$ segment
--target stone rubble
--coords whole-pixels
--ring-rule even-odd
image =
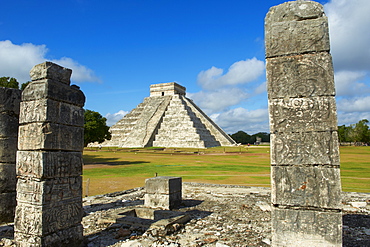
[[[183,183],[183,202],[181,208],[172,211],[187,212],[192,220],[184,225],[179,225],[177,231],[164,236],[155,236],[145,233],[145,229],[104,220],[107,215],[111,215],[126,208],[143,207],[145,190],[141,187],[125,191],[102,195],[87,197],[83,199],[85,215],[82,222],[84,229],[84,235],[86,239],[86,246],[91,247],[109,246],[114,247],[184,247],[211,246],[215,247],[262,246],[271,246],[271,220],[269,208],[270,202],[270,188],[187,183]],[[343,246],[353,247],[370,246],[370,193],[343,192]],[[13,224],[0,225],[0,246],[15,246],[13,240]],[[362,207],[355,207],[351,205],[360,205]]]

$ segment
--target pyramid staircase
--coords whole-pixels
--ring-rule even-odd
[[[123,118],[110,128],[112,137],[110,141],[103,142],[102,146],[131,147],[148,147],[152,146],[163,147],[177,147],[202,148],[218,146],[230,146],[235,144],[232,138],[228,135],[218,126],[197,106],[189,99],[185,98],[185,88],[175,83],[151,84],[151,94],[140,104]]]

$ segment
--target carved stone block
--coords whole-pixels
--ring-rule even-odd
[[[53,232],[57,232],[61,230],[80,225],[81,220],[83,215],[83,210],[81,201],[73,201],[69,203],[65,202],[63,205],[50,207],[44,206],[33,205],[25,203],[18,203],[16,210],[15,219],[15,239],[20,239],[20,235],[18,233],[29,235],[44,236],[49,234]]]
[[[81,152],[62,152],[40,151],[18,151],[17,156],[17,174],[20,176],[25,176],[43,179],[51,178],[66,177],[71,177],[78,176],[82,175],[82,165],[83,161]]]
[[[298,132],[321,131],[328,131],[337,130],[337,117],[334,96],[328,96],[324,97],[297,98],[277,99],[273,99],[269,101],[270,121],[270,128],[271,132]]]
[[[71,86],[60,83],[60,82],[48,79],[37,81],[30,83],[27,87],[22,93],[22,102],[42,99],[46,99],[46,98],[71,104],[82,107],[85,101],[85,97],[79,87],[73,85]]]
[[[182,191],[182,178],[180,177],[158,176],[160,177],[155,177],[146,179],[145,183],[145,187],[146,193],[155,193],[168,194],[177,192]]]
[[[38,100],[23,102],[21,103],[22,111],[20,114],[19,121],[20,124],[36,122],[52,122],[61,124],[65,124],[75,126],[84,126],[84,111],[81,107],[49,99],[42,99]]]
[[[308,52],[329,51],[330,49],[327,19],[324,14],[322,5],[318,3],[309,1],[311,2],[287,2],[271,8],[265,18],[265,41],[266,57],[273,57],[278,56],[304,53]]]
[[[161,177],[157,177],[146,179],[145,184],[146,193],[145,196],[145,206],[153,208],[173,209],[173,208],[177,207],[181,204],[182,194],[182,177],[171,177],[163,176]]]
[[[58,124],[50,123],[30,123],[19,127],[19,142],[18,146],[19,150],[55,150],[78,151],[82,151],[83,147],[83,133],[84,129],[81,127],[77,127]]]
[[[19,115],[20,106],[21,94],[22,91],[18,89],[10,88],[0,87],[0,112],[6,112],[11,113],[15,115]]]
[[[0,193],[7,192],[15,192],[16,188],[16,175],[15,170],[16,172],[15,165],[15,164],[0,163]],[[0,204],[4,204],[2,203],[0,203]]]
[[[0,138],[9,137],[15,137],[15,139],[18,135],[18,116],[14,115],[9,115],[9,114],[5,112],[1,112],[3,113],[0,113]]]
[[[75,247],[79,247],[83,246],[83,229],[82,225],[78,225],[70,228],[61,230],[47,235],[43,237],[35,235],[31,235],[18,232],[15,234],[15,238],[18,247],[28,247],[51,246],[62,246]]]
[[[335,131],[326,131],[322,132],[292,132],[271,134],[271,164],[274,165],[335,165],[339,166],[339,152],[338,148],[339,146],[337,132]]]
[[[60,205],[64,205],[67,201],[71,200],[73,201],[77,199],[79,202],[82,195],[82,180],[81,176],[77,177],[63,178],[58,178],[40,181],[35,180],[27,178],[19,177],[17,183],[17,199],[18,203],[26,203],[34,205],[46,205],[52,207]]]
[[[3,223],[13,222],[14,221],[14,217],[16,204],[16,192],[14,191],[15,192],[4,193],[0,193],[0,224]]]
[[[159,208],[167,210],[171,210],[175,208],[179,207],[182,201],[182,196],[181,192],[174,192],[176,193],[166,194],[158,194],[160,193],[154,194],[145,194],[144,198],[145,204],[146,207],[155,208]]]
[[[30,72],[30,76],[32,80],[33,81],[45,79],[52,79],[68,85],[70,84],[70,78],[72,73],[72,69],[65,68],[54,63],[50,62],[44,62],[33,67]]]
[[[273,204],[289,206],[316,207],[330,209],[341,209],[341,184],[337,182],[340,178],[340,168],[314,167],[284,166],[272,166],[271,171],[272,185],[271,200]]]
[[[338,247],[342,246],[342,215],[340,212],[326,211],[295,210],[293,209],[280,209],[273,207],[272,210],[272,240],[273,246],[283,246],[287,247],[306,246],[325,247],[329,246]]]
[[[266,62],[266,70],[268,85],[267,83],[269,98],[271,99],[291,97],[331,96],[335,96],[334,79],[334,74],[332,66],[332,60],[330,54],[325,52],[326,53],[312,54],[306,54],[300,55],[269,58]]]
[[[0,147],[3,147],[1,148],[0,149],[0,162],[3,163],[10,163],[15,164],[16,162],[17,142],[17,138],[15,137],[11,137],[7,138],[0,138]]]

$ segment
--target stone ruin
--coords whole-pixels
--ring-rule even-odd
[[[30,73],[32,81],[22,93],[22,101],[20,107],[18,148],[16,170],[18,179],[17,184],[17,203],[14,224],[14,238],[17,246],[81,246],[83,239],[83,231],[81,223],[83,214],[82,201],[82,162],[83,140],[84,111],[82,108],[85,101],[85,97],[78,87],[70,84],[71,70],[63,68],[50,62],[45,62],[34,67]]]
[[[271,136],[271,198],[272,246],[342,246],[342,217],[340,171],[334,84],[332,63],[329,47],[328,24],[321,4],[310,1],[296,1],[282,4],[271,8],[265,19],[266,59]],[[81,220],[83,215],[82,194],[83,107],[86,98],[77,86],[70,86],[71,70],[48,62],[35,66],[31,71],[32,82],[23,92],[19,110],[20,90],[0,88],[0,140],[4,148],[0,150],[0,222],[9,222],[13,218],[15,209],[14,237],[17,246],[81,246],[83,239]],[[221,130],[190,100],[185,97],[185,88],[175,83],[151,85],[151,96],[111,128],[112,140],[105,145],[124,146],[181,146],[202,147],[233,144]],[[181,196],[181,179],[157,177],[147,180],[146,206],[170,209],[176,207]],[[114,217],[115,223],[126,222],[134,217],[148,218],[145,224],[151,227],[159,216],[162,228],[166,229],[175,222],[183,223],[190,220],[183,215],[171,215],[168,211],[135,209],[126,211],[119,217]],[[18,151],[15,159],[17,138],[18,116],[19,120]],[[15,183],[17,190],[17,204],[15,208]],[[184,133],[180,128],[192,131]]]
[[[129,147],[177,147],[202,148],[218,146],[230,146],[235,145],[235,141],[228,135],[216,124],[191,100],[185,97],[186,93],[186,88],[176,83],[172,82],[170,83],[155,84],[150,86],[150,97],[145,98],[144,101],[109,129],[112,135],[111,140],[103,143],[102,146]]]
[[[17,89],[0,87],[0,223],[11,222],[14,220],[14,215],[16,203],[16,155],[18,136],[19,108],[20,106],[21,90]]]
[[[294,1],[271,7],[265,19],[266,69],[267,74],[271,139],[271,175],[272,227],[272,246],[342,246],[341,182],[340,177],[339,149],[337,133],[337,121],[333,70],[329,44],[328,23],[321,4],[311,1]]]

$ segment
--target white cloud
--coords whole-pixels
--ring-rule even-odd
[[[365,96],[367,97],[357,97],[346,99],[348,98],[339,99],[337,105],[337,107],[338,111],[343,112],[370,112],[370,96]]]
[[[205,71],[201,71],[198,75],[198,82],[202,88],[209,90],[214,90],[221,87],[229,85],[235,85],[244,84],[255,80],[263,74],[265,67],[264,62],[254,58],[236,62],[230,66],[227,73],[223,74],[224,70],[219,68],[213,67]]]
[[[269,132],[268,113],[268,109],[262,109],[250,110],[240,107],[237,108],[218,114],[211,115],[211,118],[222,128],[228,133],[231,134],[236,132],[242,130],[250,134],[254,134],[258,132]]]
[[[370,93],[370,87],[360,80],[364,80],[366,76],[366,72],[362,71],[338,71],[340,72],[336,72],[334,76],[335,80],[336,90],[336,94],[339,96],[356,96]]]
[[[116,123],[124,117],[128,112],[128,111],[121,110],[117,112],[112,114],[111,113],[107,113],[105,116],[106,119],[107,117],[107,125],[110,126],[114,125]]]
[[[268,92],[267,91],[267,83],[266,81],[262,83],[254,90],[255,95],[256,94],[260,94]]]
[[[188,93],[187,96],[193,100],[200,108],[208,114],[210,114],[224,110],[231,106],[239,104],[249,96],[244,90],[236,87],[231,88],[223,88],[212,91],[202,91],[195,93]]]
[[[29,43],[24,43],[20,45],[13,44],[10,40],[6,40],[4,41],[0,41],[0,76],[7,76],[16,78],[21,83],[23,83],[30,80],[29,73],[33,66],[46,61],[51,61],[65,67],[72,69],[72,80],[76,82],[99,82],[100,80],[95,76],[93,71],[85,66],[82,65],[70,58],[66,57],[55,60],[50,60],[45,57],[48,51],[45,45],[36,45]]]
[[[344,125],[348,126],[356,123],[363,119],[370,119],[370,112],[344,112],[346,113],[342,113],[338,114],[338,125]]]
[[[70,58],[66,57],[62,57],[62,58],[57,60],[53,60],[51,61],[62,66],[68,68],[72,69],[72,75],[71,80],[75,81],[76,82],[101,82],[101,81],[94,73],[94,71],[82,65]]]
[[[369,30],[370,22],[370,0],[332,0],[324,5],[326,14],[328,15],[331,44],[331,52],[333,56],[334,63],[336,70],[370,70],[370,34]]]

